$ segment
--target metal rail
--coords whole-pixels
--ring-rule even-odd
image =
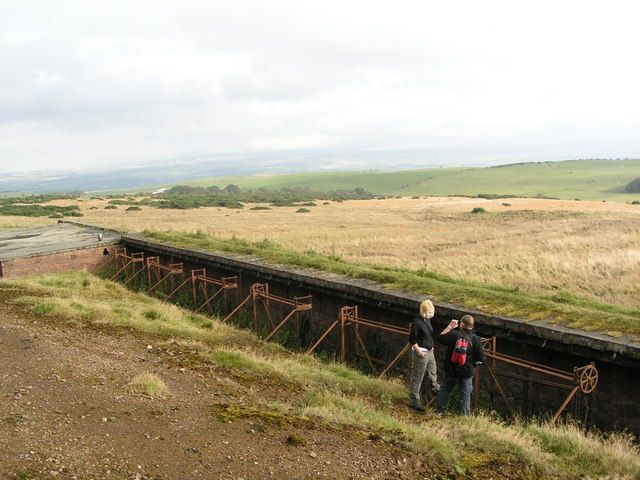
[[[219,279],[206,276],[206,268],[191,270],[191,277],[183,283],[191,281],[194,310],[195,314],[199,312],[206,306],[212,314],[211,303],[220,293],[223,293],[225,309],[227,305],[227,299],[226,295],[228,290],[238,289],[238,276],[226,277]],[[198,297],[197,293],[199,287],[205,298],[205,302],[198,306]],[[217,288],[210,297],[208,288],[210,285]]]
[[[372,371],[375,371],[374,363],[379,364],[380,360],[375,361],[369,354],[359,330],[360,327],[364,327],[405,336],[409,335],[409,328],[401,327],[380,322],[364,319],[359,316],[358,306],[344,306],[339,311],[339,318],[331,324],[328,328],[307,352],[309,354],[313,353],[318,346],[323,342],[336,326],[340,325],[340,358],[343,363],[346,363],[347,344],[347,327],[352,327],[357,341]],[[405,354],[409,352],[409,347],[406,343],[389,364],[384,363],[385,367],[379,375],[380,378],[387,374],[401,359]]]
[[[495,372],[495,363],[498,362],[521,368],[558,379],[563,380],[565,383],[553,382],[542,379],[529,378],[525,380],[539,383],[558,388],[571,390],[552,416],[551,423],[555,423],[573,398],[579,392],[587,395],[592,393],[598,385],[598,373],[594,361],[582,367],[574,367],[573,372],[569,372],[544,365],[510,356],[496,351],[497,340],[495,336],[490,338],[483,338],[482,341],[486,357],[491,360],[491,366],[485,365],[505,404],[513,416],[515,416],[512,406],[498,378],[500,374]],[[474,383],[477,388],[479,381],[480,369],[476,369]],[[476,404],[478,390],[474,387],[474,409]]]
[[[265,340],[271,339],[289,320],[295,316],[297,325],[299,313],[312,309],[312,296],[308,295],[291,299],[278,296],[269,293],[269,287],[268,283],[254,283],[251,286],[249,295],[228,315],[223,319],[224,323],[235,315],[246,305],[252,301],[252,323],[254,331],[258,331],[258,304],[262,305],[267,319],[271,326],[271,331],[266,335]],[[276,326],[274,323],[270,311],[271,301],[292,309]]]

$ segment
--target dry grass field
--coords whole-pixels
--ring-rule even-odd
[[[200,231],[220,238],[269,239],[284,247],[303,251],[310,250],[358,261],[434,271],[457,279],[464,278],[541,293],[565,292],[606,303],[635,308],[640,307],[640,206],[621,203],[534,199],[508,199],[490,200],[456,197],[349,201],[311,207],[309,213],[295,213],[297,207],[274,207],[270,210],[231,209],[207,208],[188,210],[165,210],[143,207],[141,211],[126,212],[126,205],[114,210],[105,210],[106,200],[85,200],[79,203],[84,215],[79,221],[130,232],[148,229],[193,232]],[[0,217],[0,221],[17,225],[52,221]],[[488,213],[470,214],[473,207],[484,207]],[[56,201],[62,206],[70,201]]]

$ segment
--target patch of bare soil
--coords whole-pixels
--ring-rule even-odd
[[[214,367],[177,362],[171,350],[161,350],[149,338],[48,321],[21,313],[0,299],[0,479],[211,479],[310,478],[357,479],[435,478],[443,471],[436,466],[424,465],[420,457],[361,432],[327,428],[310,422],[282,421],[262,415],[252,406],[258,392],[266,401],[264,388],[253,389],[251,384],[225,375]],[[171,391],[167,399],[153,398],[128,393],[127,384],[140,372],[154,372],[165,381]]]

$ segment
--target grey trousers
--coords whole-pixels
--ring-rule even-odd
[[[438,392],[440,388],[438,383],[435,357],[433,348],[422,358],[411,348],[411,357],[412,363],[410,375],[409,390],[409,401],[412,406],[422,407],[421,395],[420,395],[422,383],[426,372],[430,382],[433,392]]]

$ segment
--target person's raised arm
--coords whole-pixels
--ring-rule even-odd
[[[455,329],[459,324],[458,320],[452,319],[449,324],[445,327],[437,338],[438,342],[445,345],[452,343],[453,337],[450,335],[451,331]]]

